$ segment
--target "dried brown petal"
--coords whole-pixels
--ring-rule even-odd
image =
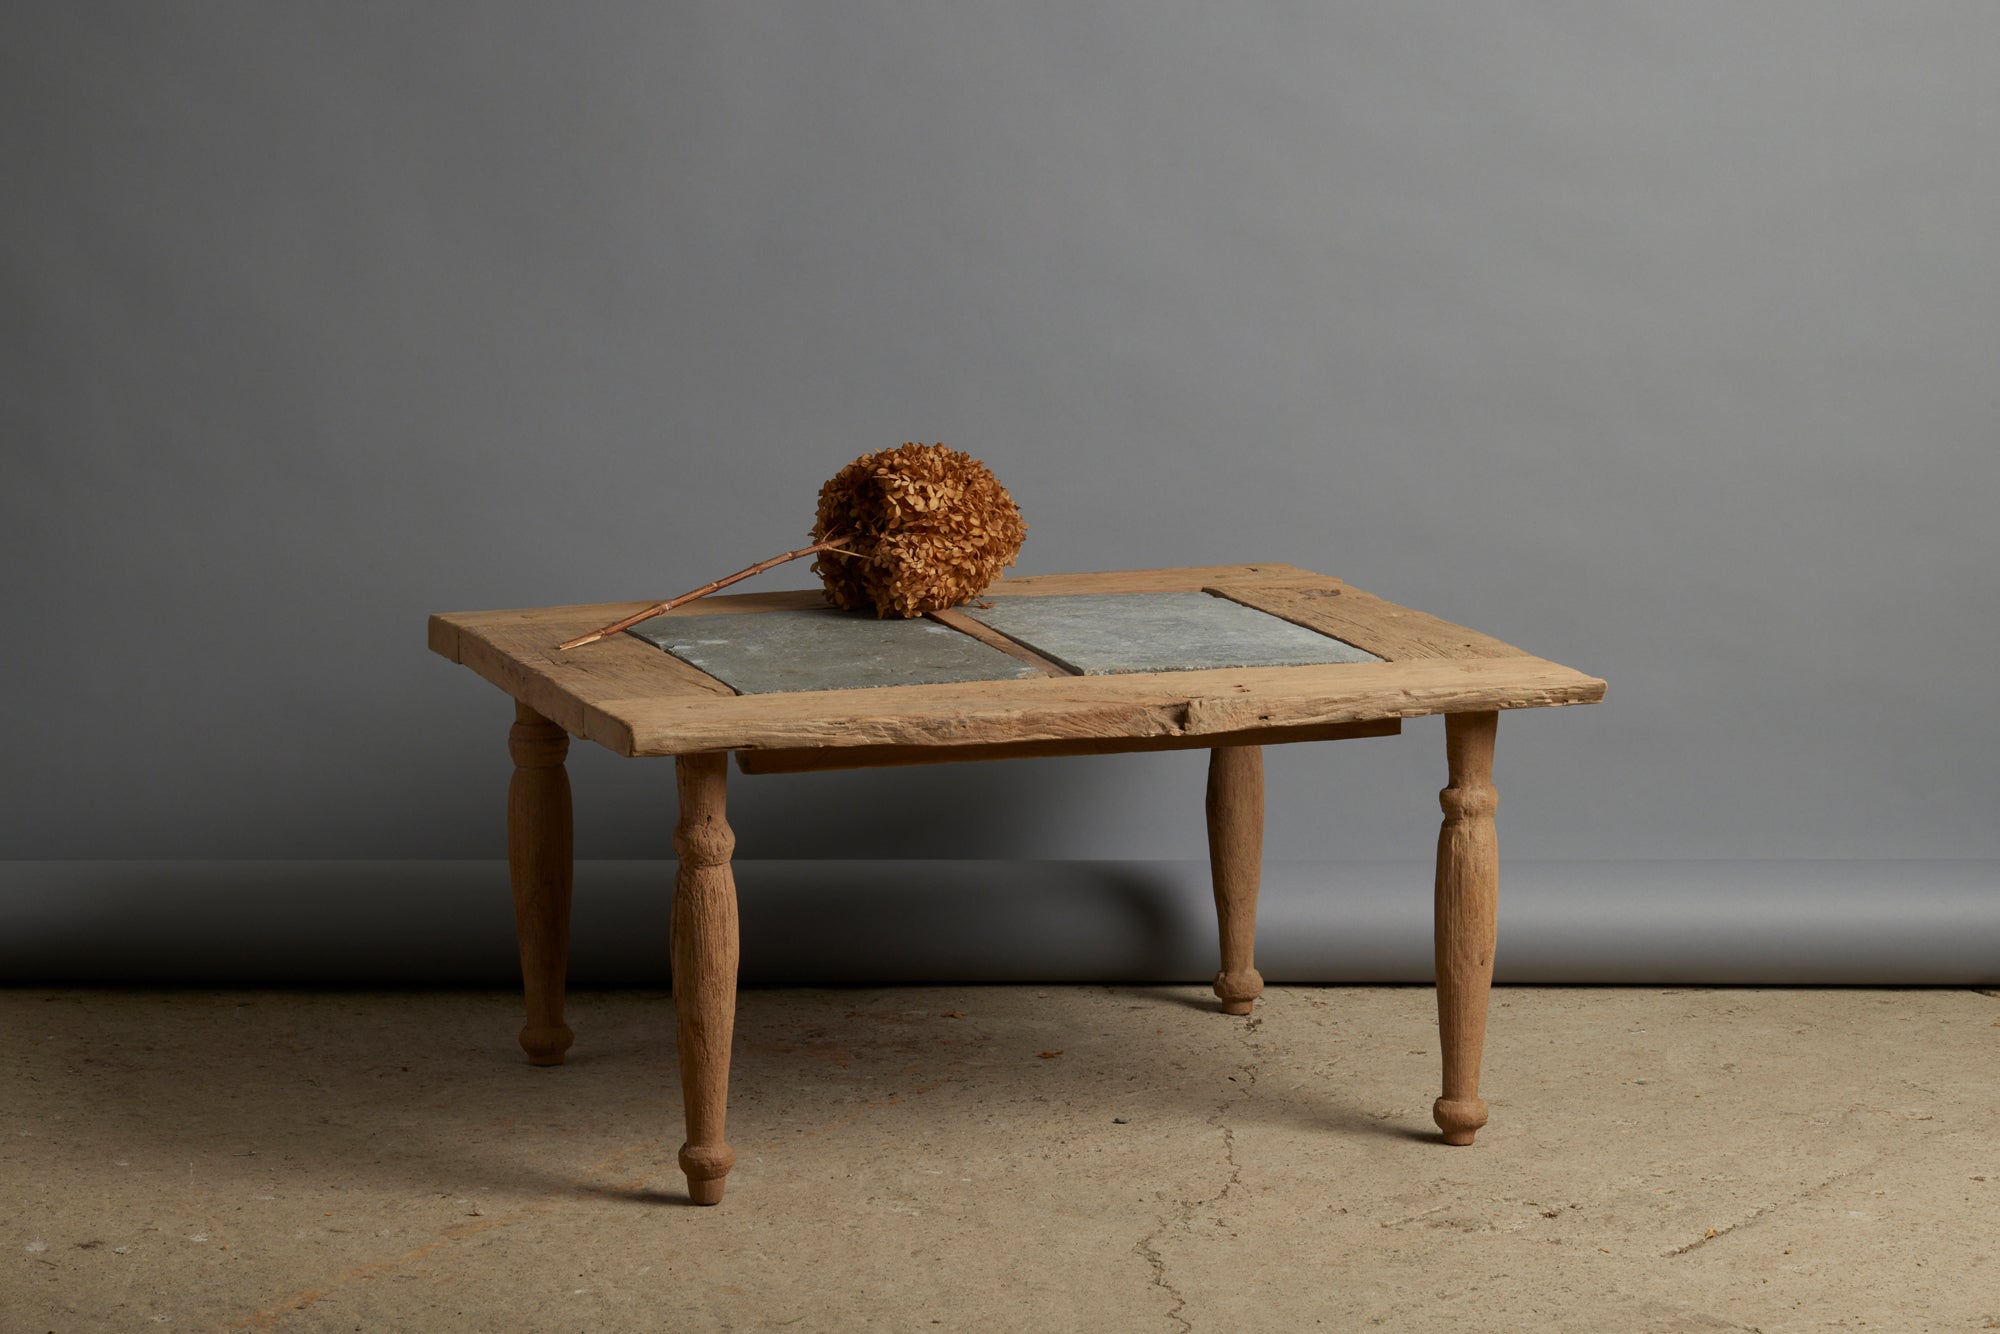
[[[812,536],[816,542],[832,532],[847,535],[842,544],[856,555],[824,555],[813,563],[831,603],[847,609],[873,608],[879,616],[911,617],[957,605],[981,593],[1017,556],[1027,528],[1008,492],[979,460],[941,445],[907,444],[856,459],[822,486]]]

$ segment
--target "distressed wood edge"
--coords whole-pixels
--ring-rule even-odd
[[[457,645],[459,655],[456,660],[522,704],[526,705],[574,737],[587,737],[586,717],[587,707],[574,696],[480,636],[460,633]]]
[[[783,700],[786,710],[775,716],[730,718],[732,701],[717,700],[700,716],[647,699],[604,700],[604,710],[629,729],[630,747],[619,753],[650,756],[714,750],[836,749],[873,745],[941,746],[994,743],[964,740],[964,734],[1008,730],[1024,741],[1194,736],[1483,710],[1556,707],[1599,702],[1606,683],[1544,659],[1412,660],[1336,666],[1335,671],[1400,676],[1419,668],[1436,680],[1361,682],[1342,690],[1294,688],[1281,695],[1243,696],[1237,689],[1241,676],[1305,670],[1275,668],[1032,679],[981,684],[997,693],[949,698],[938,693],[956,687],[898,686],[859,691],[737,696],[736,707]],[[841,698],[836,711],[820,714],[807,707],[809,694]],[[947,721],[955,736],[940,736],[940,709],[953,709]],[[1255,729],[1243,727],[1245,713],[1254,714]]]
[[[631,702],[631,696],[573,688],[562,680],[567,675],[580,687],[592,682],[590,652],[637,652],[667,676],[697,687],[694,692],[717,700],[742,696],[727,682],[648,641],[623,633],[564,655],[555,647],[571,624],[579,625],[621,605],[635,608],[648,604],[630,603],[433,614],[429,620],[431,647],[559,724],[573,736],[591,740],[625,757],[635,755],[632,729],[615,705]],[[534,645],[497,645],[490,636],[496,630],[522,631],[530,626],[542,630]],[[540,650],[544,656],[539,663],[524,655]],[[767,594],[751,594],[745,600],[765,598]]]
[[[914,745],[740,749],[735,752],[738,770],[747,775],[778,774],[951,763],[1270,745],[1393,736],[1401,733],[1401,718],[1380,718],[1340,724],[1196,735],[1186,734],[1137,737],[1111,737],[926,746]]]
[[[428,617],[427,640],[429,650],[442,656],[454,663],[460,663],[459,642],[459,631],[457,625],[446,615],[434,614]]]
[[[453,625],[447,617],[432,617],[433,648],[496,686],[518,703],[530,707],[574,737],[593,741],[626,758],[637,754],[633,728],[616,710],[601,703],[586,701],[550,675],[495,644],[477,631]],[[726,683],[648,644],[646,650],[662,654],[687,672],[713,680],[718,692],[704,697],[719,700],[740,698]],[[437,646],[443,641],[450,651]]]

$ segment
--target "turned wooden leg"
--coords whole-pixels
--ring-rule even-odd
[[[564,731],[525,704],[516,704],[516,720],[509,732],[509,750],[516,766],[508,793],[508,848],[527,1020],[518,1037],[532,1064],[559,1065],[574,1036],[563,1018],[573,870],[572,801],[564,763],[569,741]]]
[[[687,1137],[677,1156],[695,1204],[719,1204],[735,1157],[724,1136],[739,949],[738,908],[730,861],[735,840],[725,818],[726,753],[684,755],[675,759],[680,812],[673,843],[679,859],[672,906],[672,979]]]
[[[1213,988],[1226,1015],[1247,1015],[1263,989],[1263,980],[1252,964],[1263,835],[1264,805],[1262,748],[1256,745],[1211,748],[1206,797],[1206,811],[1213,889],[1218,916],[1222,969],[1216,976]]]
[[[1496,943],[1498,863],[1494,818],[1497,796],[1490,780],[1498,713],[1449,714],[1445,719],[1450,779],[1439,796],[1444,815],[1438,846],[1435,888],[1435,970],[1443,1067],[1443,1095],[1434,1102],[1433,1115],[1447,1145],[1471,1145],[1489,1110],[1477,1094]]]

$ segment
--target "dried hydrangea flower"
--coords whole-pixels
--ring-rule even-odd
[[[1027,528],[1009,493],[980,461],[943,445],[906,444],[855,459],[821,487],[812,545],[778,555],[558,645],[562,651],[588,644],[790,560],[812,554],[828,600],[847,610],[873,609],[878,617],[908,618],[958,605],[982,593],[1017,556]]]
[[[845,610],[873,609],[879,617],[913,617],[958,605],[982,593],[1017,556],[1027,529],[1010,494],[980,460],[945,446],[909,443],[856,459],[821,487],[813,541],[838,540],[840,550],[820,553],[813,565],[831,602]]]

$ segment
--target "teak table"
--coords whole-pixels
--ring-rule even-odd
[[[1251,959],[1263,826],[1262,745],[1398,734],[1402,718],[1444,713],[1449,774],[1436,859],[1434,932],[1443,1089],[1432,1110],[1446,1144],[1469,1145],[1488,1116],[1478,1085],[1496,936],[1497,859],[1491,769],[1498,710],[1597,702],[1605,682],[1293,565],[1264,564],[1013,578],[994,584],[989,597],[1206,591],[1360,647],[1383,661],[1080,676],[954,610],[932,617],[1036,667],[1031,678],[746,695],[656,646],[623,634],[562,654],[556,644],[646,605],[618,603],[436,615],[428,623],[431,650],[478,673],[517,701],[509,745],[515,768],[508,795],[508,847],[528,1021],[518,1037],[533,1064],[559,1065],[573,1038],[563,1016],[572,877],[572,800],[563,761],[572,735],[627,756],[674,756],[679,804],[671,923],[672,981],[686,1126],[678,1161],[696,1203],[718,1204],[735,1155],[723,1138],[739,951],[732,834],[723,811],[728,754],[747,775],[960,761],[1199,748],[1210,750],[1206,814],[1222,964],[1213,986],[1224,1014],[1247,1015],[1264,984]],[[688,604],[668,616],[732,616],[822,605],[818,591],[720,596]]]

